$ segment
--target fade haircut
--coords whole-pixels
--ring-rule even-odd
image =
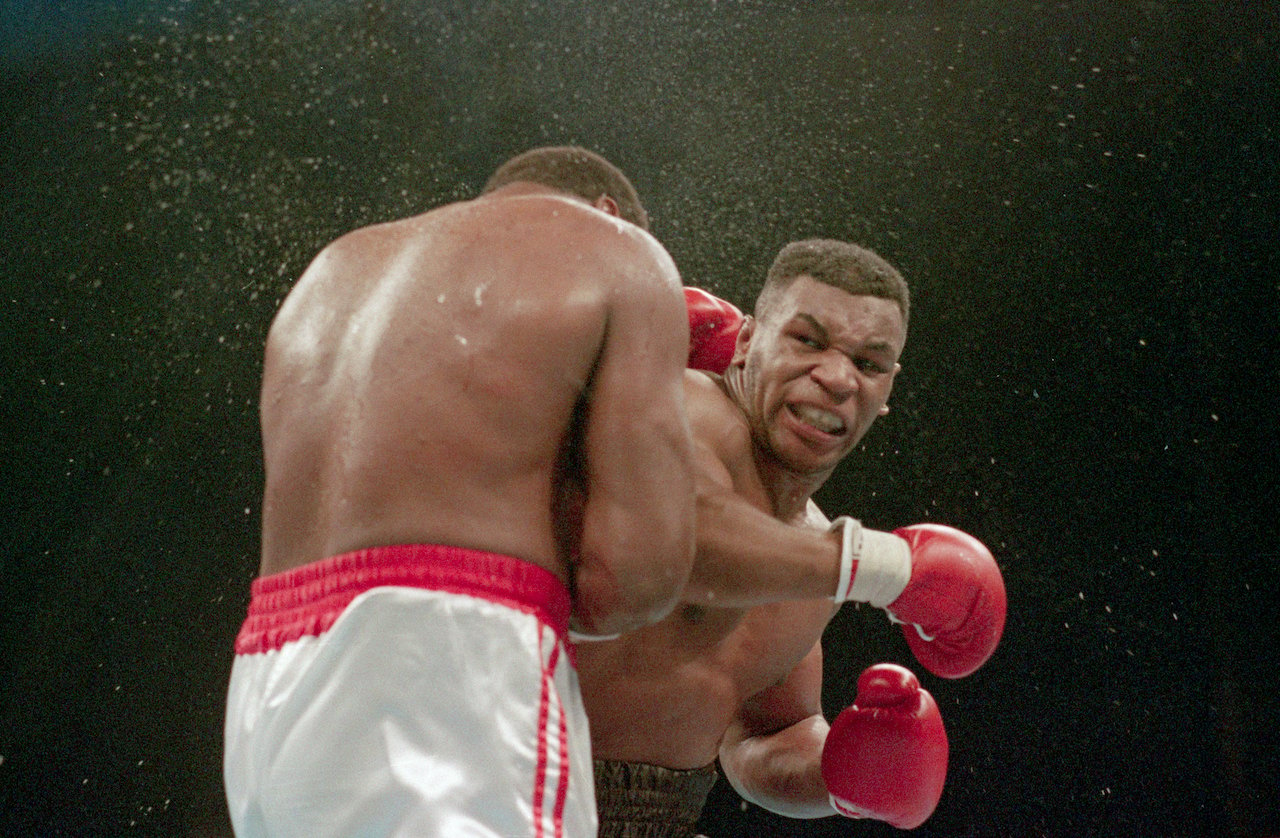
[[[499,167],[489,179],[482,190],[482,195],[514,182],[532,182],[575,195],[593,203],[606,194],[617,204],[621,217],[647,231],[649,227],[648,216],[633,185],[619,169],[601,156],[584,148],[573,146],[555,146],[532,149],[514,157]]]
[[[895,302],[899,308],[905,328],[909,318],[910,301],[907,283],[896,269],[873,251],[851,243],[827,239],[809,239],[788,244],[781,250],[768,271],[764,285],[755,303],[755,317],[765,321],[777,300],[797,277],[806,276],[854,295],[878,297]]]

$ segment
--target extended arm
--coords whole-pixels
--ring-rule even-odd
[[[697,558],[684,597],[685,601],[722,607],[748,607],[786,600],[831,598],[837,587],[841,559],[839,539],[823,530],[784,523],[752,506],[736,493],[705,483],[707,472],[700,470],[697,502],[698,518],[698,543]]]
[[[891,533],[870,530],[846,516],[831,524],[811,502],[803,521],[781,521],[754,505],[743,487],[735,484],[734,474],[753,472],[734,459],[752,448],[744,420],[714,382],[700,373],[686,374],[686,391],[693,426],[697,495],[697,555],[682,600],[702,605],[743,608],[787,600],[828,598],[836,602],[859,601],[884,609],[892,621],[902,623],[907,642],[926,668],[942,677],[964,677],[977,669],[994,653],[1005,624],[1006,598],[1001,574],[990,551],[978,540],[953,528],[932,524],[903,527]]]
[[[832,529],[819,529],[821,513],[811,507],[809,526],[795,526],[771,518],[722,485],[728,472],[712,455],[698,459],[698,545],[696,561],[683,597],[684,601],[726,607],[747,607],[790,599],[820,599],[866,602],[885,610],[891,621],[902,624],[903,635],[916,656],[932,673],[953,679],[970,675],[992,656],[1001,638],[1006,618],[1006,596],[1002,577],[993,557],[980,541],[960,531],[940,525],[913,525],[888,533],[865,530],[855,521],[842,517]]]

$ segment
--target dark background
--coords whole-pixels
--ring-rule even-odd
[[[892,407],[819,499],[880,529],[921,520],[947,521],[992,545],[1009,586],[1009,624],[998,654],[975,676],[952,683],[921,674],[946,717],[952,748],[949,781],[936,815],[917,834],[932,836],[1269,836],[1280,833],[1280,701],[1277,697],[1277,338],[1280,10],[1275,2],[803,2],[520,0],[489,2],[178,0],[166,3],[6,1],[0,14],[0,219],[3,238],[3,539],[0,550],[0,835],[221,835],[226,830],[220,778],[222,708],[232,645],[255,569],[261,472],[256,407],[262,340],[275,307],[318,247],[346,230],[474,194],[497,163],[531,146],[574,141],[601,151],[631,175],[687,280],[748,306],[772,256],[788,240],[822,235],[864,242],[898,265],[913,285],[915,316]],[[904,642],[877,613],[847,606],[827,632],[827,711],[852,701],[855,674],[877,659],[912,663]],[[709,835],[887,836],[895,829],[850,821],[787,822],[742,805],[721,785],[703,818]]]

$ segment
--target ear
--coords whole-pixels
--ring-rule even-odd
[[[881,416],[885,416],[890,412],[890,408],[887,403],[879,408],[878,415]],[[902,369],[900,364],[895,363],[892,375],[895,379],[897,375]],[[892,388],[892,382],[891,380],[890,388]]]
[[[603,194],[591,204],[597,209],[615,217],[621,217],[620,209],[616,201],[607,194]]]
[[[746,353],[749,346],[750,339],[757,327],[757,320],[751,315],[746,315],[735,339],[734,352],[729,366],[745,362]]]

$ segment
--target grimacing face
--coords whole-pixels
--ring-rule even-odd
[[[748,415],[757,443],[788,469],[799,474],[829,474],[864,435],[878,416],[884,415],[905,340],[905,327],[896,301],[850,293],[802,275],[794,280],[765,315],[766,321],[750,320],[740,336],[734,362],[742,363]]]

